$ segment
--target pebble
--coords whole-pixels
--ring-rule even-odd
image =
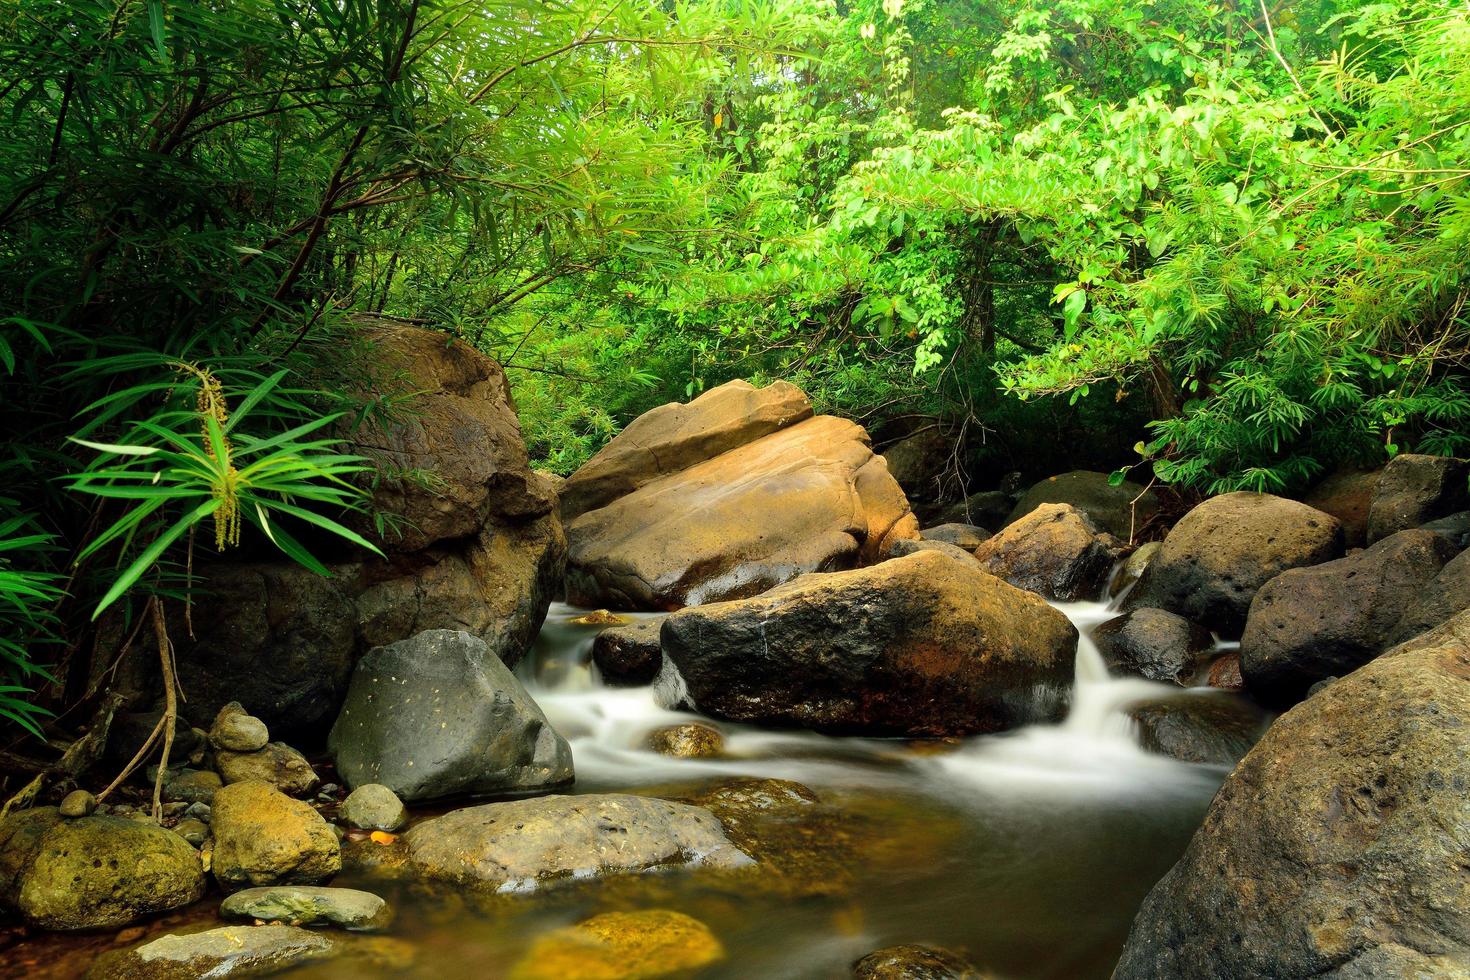
[[[85,790],[78,789],[68,794],[62,801],[59,808],[60,815],[67,818],[77,818],[89,816],[96,810],[97,802],[93,794]]]

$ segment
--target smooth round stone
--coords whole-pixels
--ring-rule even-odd
[[[85,790],[78,789],[70,793],[62,800],[58,811],[62,817],[71,818],[78,818],[91,815],[96,809],[97,803],[94,795]]]
[[[209,827],[200,820],[190,817],[186,817],[178,822],[175,826],[171,828],[173,832],[181,837],[188,843],[197,848],[201,846],[209,835]]]
[[[297,925],[332,925],[355,930],[370,930],[385,927],[392,920],[392,911],[383,899],[373,893],[347,888],[299,886],[275,886],[244,889],[226,898],[219,908],[221,916],[228,919],[257,920],[267,922],[281,922]]]
[[[342,803],[339,812],[343,821],[356,828],[370,830],[396,831],[406,823],[407,815],[404,805],[392,790],[380,784],[365,784],[352,791]]]
[[[646,741],[649,748],[663,755],[679,758],[709,758],[719,756],[724,748],[724,738],[720,732],[708,726],[695,723],[687,723],[657,729],[649,734]]]
[[[217,716],[208,738],[215,748],[235,752],[253,752],[264,748],[269,741],[269,730],[263,721],[240,710],[232,710],[232,706],[228,706]]]

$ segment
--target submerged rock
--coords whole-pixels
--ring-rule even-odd
[[[1086,516],[1097,527],[1127,542],[1160,514],[1161,504],[1157,494],[1141,485],[1128,481],[1113,485],[1109,474],[1091,471],[1072,471],[1037,482],[1025,492],[1016,503],[1005,523],[1012,524],[1022,519],[1044,504],[1067,504]]]
[[[228,784],[217,793],[211,809],[211,828],[213,840],[212,872],[225,889],[282,884],[317,884],[328,880],[341,869],[340,848],[337,835],[310,805],[287,796],[266,783],[253,781]]]
[[[510,980],[641,980],[676,975],[681,977],[725,958],[724,947],[703,923],[683,913],[667,910],[606,913],[537,938],[523,959],[511,969]]]
[[[569,481],[563,507],[585,487],[602,487],[566,514],[580,513],[568,525],[567,598],[578,605],[658,610],[757,594],[806,572],[870,563],[884,557],[892,541],[917,537],[917,522],[881,456],[874,455],[865,430],[850,421],[828,416],[812,417],[803,395],[798,411],[790,406],[794,388],[779,383],[766,389],[723,386],[684,406],[666,406],[633,422]],[[752,404],[779,403],[769,425],[750,426],[729,414]],[[734,434],[705,438],[698,434],[705,431]]]
[[[1437,518],[1445,517],[1470,506],[1470,460],[1402,453],[1384,467],[1376,484],[1369,517],[1367,541],[1371,544],[1400,531],[1416,527]]]
[[[1102,623],[1093,632],[1093,638],[1111,673],[1140,676],[1147,679],[1183,685],[1194,675],[1201,657],[1212,648],[1212,639],[1208,631],[1172,613],[1152,608],[1141,608]]]
[[[225,918],[287,923],[293,925],[331,925],[354,930],[371,930],[386,927],[392,921],[392,911],[383,899],[371,893],[349,888],[302,886],[273,886],[245,889],[227,897],[220,906],[220,916]]]
[[[863,569],[805,576],[759,597],[685,609],[670,616],[662,630],[664,649],[687,689],[687,697],[705,714],[760,724],[795,725],[827,731],[943,737],[996,731],[1059,717],[1073,678],[1077,633],[1065,617],[1035,595],[1016,589],[970,565],[929,551]]]
[[[339,773],[350,787],[378,782],[408,802],[468,794],[543,789],[568,784],[573,778],[571,750],[514,676],[482,640],[462,631],[433,630],[370,652],[357,664],[347,699],[328,739]]]
[[[1011,584],[1051,599],[1066,602],[1099,598],[1123,547],[1115,537],[1099,530],[1086,515],[1067,504],[1042,504],[1018,519],[976,548],[975,555],[984,569]]]
[[[216,751],[215,764],[224,785],[248,781],[266,782],[288,795],[305,797],[319,784],[319,777],[305,757],[295,749],[283,743],[273,741],[257,751],[248,752]]]
[[[339,811],[342,820],[350,826],[367,830],[397,831],[407,822],[407,813],[399,797],[389,788],[383,785],[370,783],[357,787],[342,802]]]
[[[657,753],[678,758],[705,758],[718,757],[724,750],[724,737],[720,732],[706,725],[694,723],[688,723],[658,728],[647,736],[647,746]]]
[[[488,804],[454,811],[418,824],[400,837],[406,870],[426,880],[469,889],[502,892],[527,892],[564,878],[581,879],[640,873],[685,865],[727,870],[751,864],[751,859],[727,839],[718,821],[708,810],[667,801],[615,794],[576,796],[555,796]]]
[[[33,925],[52,930],[102,929],[126,925],[154,914],[191,904],[202,896],[207,882],[199,855],[186,841],[157,825],[116,816],[93,815],[59,820],[56,809],[9,817],[0,828],[0,843],[5,850],[0,899]]]
[[[662,667],[662,653],[660,643],[660,631],[665,617],[657,617],[638,621],[630,625],[610,628],[600,632],[593,641],[591,657],[606,684],[616,687],[643,686],[651,685]]]
[[[1245,755],[1258,740],[1266,727],[1268,717],[1239,697],[1222,694],[1191,693],[1141,702],[1131,707],[1128,713],[1137,727],[1140,744],[1148,751],[1193,763],[1232,765]]]
[[[983,980],[983,974],[957,954],[941,948],[911,944],[888,947],[871,953],[854,963],[852,973],[854,980]]]
[[[331,955],[336,945],[332,939],[305,929],[284,925],[228,926],[195,933],[165,935],[131,949],[109,952],[98,958],[87,974],[87,980],[190,980],[271,974],[301,963]]]
[[[1135,589],[1125,598],[1124,610],[1146,607],[1163,608],[1228,637],[1240,636],[1255,592],[1286,569],[1319,564],[1343,555],[1343,537],[1340,523],[1334,518],[1298,502],[1266,494],[1236,492],[1208,499],[1185,515],[1169,533]]]
[[[1153,889],[1138,914],[1115,976],[1119,980],[1232,980],[1239,977],[1304,978],[1419,975],[1372,971],[1374,963],[1387,967],[1470,962],[1470,877],[1464,873],[1464,856],[1470,849],[1470,612],[1428,635],[1380,656],[1284,714],[1228,777],[1181,860]]]
[[[1252,604],[1240,647],[1242,672],[1250,692],[1265,703],[1286,707],[1299,701],[1313,684],[1329,676],[1342,676],[1368,661],[1388,647],[1399,620],[1454,554],[1446,540],[1430,532],[1416,529],[1398,532],[1355,554],[1319,565],[1285,571],[1262,587]]]

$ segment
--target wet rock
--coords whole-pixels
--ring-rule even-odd
[[[87,974],[87,980],[190,980],[271,974],[301,963],[330,956],[337,945],[331,938],[304,929],[285,925],[229,926],[183,935],[165,935],[131,949],[109,952],[98,958]]]
[[[293,925],[331,925],[354,930],[372,930],[386,927],[392,921],[392,911],[383,898],[368,892],[346,888],[303,886],[275,886],[245,889],[228,896],[220,906],[220,915],[224,918],[286,923]]]
[[[1013,585],[1057,601],[1073,601],[1096,598],[1101,595],[1114,564],[1123,551],[1121,543],[1111,535],[1101,531],[1086,515],[1067,504],[1041,504],[1009,525],[976,549],[975,556],[986,570]]]
[[[1373,470],[1341,470],[1325,478],[1303,497],[1303,503],[1339,519],[1343,527],[1345,546],[1349,548],[1363,547],[1367,542],[1369,515],[1382,468]]]
[[[216,749],[234,752],[254,752],[264,748],[269,741],[269,732],[264,722],[248,714],[238,702],[231,702],[220,710],[209,733],[209,741]]]
[[[61,801],[58,810],[59,815],[66,818],[77,818],[91,815],[96,810],[97,804],[95,796],[86,790],[77,789],[71,792]]]
[[[877,950],[854,963],[852,974],[855,980],[982,980],[982,974],[956,953],[940,948],[918,945],[899,945]]]
[[[777,382],[760,389],[738,379],[710,390],[686,404],[669,403],[641,415],[567,480],[561,494],[562,515],[566,521],[607,505],[664,476],[677,473],[812,417],[812,406],[803,392],[787,382]]]
[[[223,784],[222,778],[215,771],[184,768],[179,770],[171,770],[165,778],[162,795],[164,800],[189,804],[201,803],[207,805],[212,801],[215,794]]]
[[[917,537],[917,524],[902,491],[870,447],[866,431],[850,421],[821,415],[801,421],[683,467],[659,452],[657,465],[648,461],[647,444],[634,438],[635,421],[583,469],[594,468],[604,453],[637,457],[639,487],[577,517],[568,524],[567,598],[576,605],[659,610],[757,594],[806,572],[871,563],[882,559],[893,541]],[[579,483],[581,470],[567,486]]]
[[[1238,651],[1222,655],[1213,661],[1208,671],[1206,683],[1211,687],[1231,691],[1242,691],[1245,685],[1241,669],[1240,657]]]
[[[1399,531],[1412,528],[1470,507],[1470,460],[1411,454],[1404,454],[1395,457],[1385,466],[1377,483],[1370,511],[1367,541],[1371,544]]]
[[[342,803],[339,812],[343,821],[356,828],[368,830],[397,831],[407,822],[407,813],[398,796],[387,786],[370,783],[358,787],[351,792]]]
[[[250,781],[227,785],[216,794],[211,815],[213,875],[226,890],[281,884],[319,884],[339,872],[341,863],[338,839],[324,819],[310,805],[287,796],[266,783]]]
[[[667,910],[606,913],[539,937],[510,973],[511,980],[628,980],[685,975],[725,958],[723,946],[703,923],[683,913]]]
[[[998,529],[1004,525],[1014,507],[1016,497],[1003,490],[991,490],[974,494],[940,512],[937,519],[939,524],[958,523],[979,526],[986,529]]]
[[[591,657],[604,682],[614,687],[646,686],[653,683],[662,666],[662,652],[660,644],[660,633],[664,616],[639,621],[627,626],[615,627],[601,631],[593,641]]]
[[[907,539],[894,542],[889,555],[894,558],[901,557],[923,551],[930,551],[939,553],[959,561],[978,564],[978,560],[968,551],[954,545],[943,542],[917,539]]]
[[[47,821],[45,817],[18,825],[19,839],[6,839],[5,847],[20,850],[13,880],[13,907],[32,925],[54,930],[113,928],[192,903],[203,895],[206,883],[199,854],[182,839],[159,826],[115,816],[94,815],[58,821],[37,834]]]
[[[690,723],[663,727],[655,730],[648,735],[647,744],[650,749],[664,755],[679,758],[710,758],[719,756],[724,750],[724,738],[722,734],[709,726],[695,723]]]
[[[1343,555],[1341,524],[1334,518],[1301,503],[1267,494],[1234,492],[1206,500],[1183,517],[1169,533],[1135,589],[1125,599],[1124,610],[1146,607],[1164,608],[1230,638],[1241,635],[1251,601],[1264,584],[1287,569],[1318,564]]]
[[[1094,630],[1093,638],[1110,671],[1117,674],[1142,676],[1147,679],[1184,685],[1195,673],[1199,659],[1211,649],[1212,639],[1208,631],[1172,613],[1157,609],[1141,608],[1102,623]]]
[[[328,741],[339,772],[350,787],[379,782],[408,802],[466,794],[543,789],[570,783],[573,776],[570,748],[508,669],[481,640],[465,632],[433,630],[370,652],[357,664],[348,696]]]
[[[1199,980],[1203,978],[1267,977],[1292,980],[1327,976],[1405,975],[1364,973],[1370,962],[1470,961],[1470,879],[1464,872],[1464,855],[1470,847],[1470,627],[1470,614],[1462,614],[1429,637],[1395,648],[1282,715],[1226,780],[1185,854],[1143,902],[1115,975],[1120,980]]]
[[[555,796],[490,804],[458,810],[417,824],[400,837],[408,870],[427,880],[470,889],[503,892],[531,891],[565,877],[579,879],[641,873],[686,865],[728,870],[748,865],[751,859],[729,842],[717,819],[706,809],[660,800],[613,794],[576,796]]]
[[[1265,729],[1267,718],[1261,711],[1235,695],[1192,693],[1187,695],[1155,699],[1134,705],[1128,712],[1137,728],[1140,743],[1146,750],[1187,762],[1232,765],[1247,753]]]
[[[1110,474],[1090,471],[1073,471],[1040,481],[1028,489],[1015,504],[1006,523],[1010,525],[1022,519],[1044,504],[1067,504],[1085,515],[1098,528],[1126,541],[1135,536],[1160,513],[1161,506],[1157,494],[1136,483],[1125,481],[1115,486],[1110,484]]]
[[[1394,644],[1405,642],[1445,622],[1461,611],[1470,607],[1470,551],[1465,551],[1446,563],[1436,576],[1416,596],[1412,597],[1395,627],[1390,642]]]
[[[921,529],[920,534],[922,540],[945,543],[971,553],[982,543],[991,537],[991,532],[973,524],[952,522]]]
[[[599,609],[571,619],[570,622],[576,625],[600,626],[613,627],[630,625],[630,619],[625,616],[615,614],[605,609]]]
[[[1457,550],[1464,550],[1470,546],[1470,511],[1462,511],[1451,515],[1424,523],[1421,527],[1445,538]]]
[[[944,736],[996,731],[1059,716],[1072,681],[1077,633],[1064,616],[1035,595],[1016,589],[971,565],[932,552],[923,552],[863,569],[805,576],[758,597],[685,609],[670,616],[662,630],[663,647],[685,689],[660,691],[665,703],[686,697],[704,714],[759,724],[794,725],[827,731],[918,736]]]
[[[1264,585],[1253,601],[1240,647],[1243,676],[1253,695],[1269,704],[1286,707],[1301,699],[1312,684],[1325,677],[1344,675],[1386,650],[1405,608],[1416,600],[1454,554],[1448,543],[1430,532],[1416,529],[1399,532],[1358,553],[1313,567],[1288,570]]]
[[[1151,541],[1140,546],[1126,557],[1120,564],[1110,585],[1109,592],[1112,597],[1118,596],[1141,579],[1146,569],[1162,547],[1162,543],[1158,541]]]
[[[281,742],[271,742],[260,750],[251,752],[235,752],[220,750],[215,753],[215,765],[225,785],[252,780],[268,783],[286,794],[300,797],[308,795],[319,784],[319,777],[311,765],[300,752]]]
[[[182,819],[170,829],[189,844],[196,848],[202,847],[209,835],[209,826],[197,818],[187,817]]]

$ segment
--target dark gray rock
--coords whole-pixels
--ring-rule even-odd
[[[1447,621],[1460,612],[1470,608],[1470,551],[1465,551],[1446,563],[1433,580],[1411,599],[1394,629],[1390,642],[1395,644],[1405,642]]]
[[[481,640],[465,632],[433,630],[369,652],[357,665],[343,709],[328,738],[339,772],[350,787],[379,782],[408,802],[464,795],[544,789],[567,784],[573,779],[571,750],[509,670]]]
[[[997,530],[1005,524],[1015,505],[1015,498],[1009,493],[1002,490],[991,490],[973,494],[941,511],[935,522],[939,524],[959,523]]]
[[[1208,499],[1186,514],[1169,533],[1136,587],[1125,597],[1124,610],[1147,607],[1163,608],[1232,639],[1243,631],[1252,599],[1260,588],[1286,569],[1319,564],[1343,555],[1343,535],[1339,520],[1298,502],[1266,494],[1236,492]]]
[[[920,533],[922,540],[946,543],[971,553],[982,543],[992,536],[990,531],[976,525],[964,523],[951,522],[921,529]]]
[[[1098,598],[1102,593],[1114,566],[1124,549],[1120,541],[1094,524],[1088,516],[1070,505],[1043,503],[977,547],[974,555],[985,570],[1011,584],[1050,599],[1066,602]]]
[[[1369,517],[1367,541],[1371,544],[1399,531],[1417,527],[1427,522],[1470,508],[1470,460],[1405,453],[1394,458],[1385,466],[1377,482]]]
[[[1110,672],[1183,685],[1195,674],[1201,657],[1211,650],[1213,642],[1208,631],[1175,614],[1152,608],[1138,609],[1102,623],[1093,631],[1093,638]]]
[[[1007,525],[1014,523],[1044,504],[1067,504],[1086,515],[1097,527],[1127,542],[1157,517],[1162,506],[1156,493],[1128,480],[1112,486],[1109,474],[1091,471],[1073,471],[1040,481],[1028,489],[1015,504],[1006,521]]]
[[[1454,553],[1447,541],[1428,531],[1415,529],[1398,532],[1355,554],[1319,565],[1285,571],[1262,587],[1252,603],[1240,647],[1242,674],[1251,693],[1265,703],[1285,707],[1303,698],[1313,683],[1326,677],[1346,675],[1390,646],[1396,627],[1406,608],[1416,601]]]
[[[1140,743],[1148,751],[1193,763],[1233,765],[1249,751],[1266,729],[1267,716],[1240,697],[1223,693],[1192,693],[1137,703],[1128,712],[1136,726]]]
[[[652,684],[661,669],[663,659],[659,636],[665,616],[660,616],[641,620],[632,624],[608,628],[600,632],[593,641],[591,657],[606,684],[616,687],[645,686]]]
[[[219,907],[221,918],[286,923],[292,925],[331,925],[354,930],[375,930],[386,926],[392,921],[392,910],[382,898],[372,893],[348,888],[309,886],[273,886],[245,889],[228,896]]]
[[[1445,537],[1457,550],[1463,550],[1470,546],[1470,511],[1462,511],[1451,515],[1424,523],[1421,528]]]

